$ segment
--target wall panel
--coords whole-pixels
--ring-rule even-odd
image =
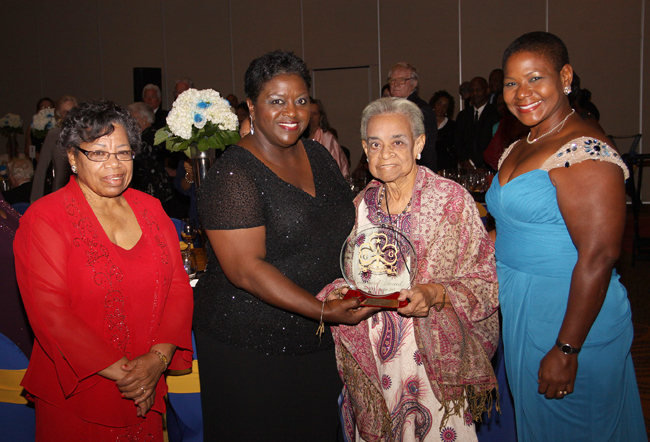
[[[389,68],[399,61],[409,62],[418,69],[419,79],[419,95],[427,102],[438,89],[447,89],[452,95],[458,91],[458,6],[456,2],[427,2],[392,0],[380,0],[382,68],[381,69],[382,80],[386,80]]]
[[[103,98],[102,58],[100,41],[99,14],[97,2],[90,2],[79,0],[73,0],[65,2],[51,2],[39,0],[37,5],[38,9],[39,42],[41,49],[41,61],[43,68],[43,76],[44,92],[56,100],[63,94],[72,94],[80,100],[87,100],[93,98]]]
[[[213,88],[225,96],[232,92],[232,75],[231,62],[229,6],[227,1],[216,1],[194,0],[180,2],[176,0],[161,0],[163,9],[166,67],[163,71],[163,80],[170,98],[167,107],[169,109],[173,100],[173,85],[175,80],[182,77],[191,77],[197,89]]]
[[[491,71],[496,68],[501,68],[503,52],[514,39],[527,32],[545,30],[546,4],[545,0],[493,0],[486,2],[475,0],[461,0],[462,66],[462,75],[463,81],[469,81],[474,77],[480,76],[487,80]]]
[[[129,105],[133,100],[133,67],[156,67],[164,69],[164,62],[162,16],[162,11],[159,0],[144,0],[136,2],[111,2],[99,3],[100,21],[99,25],[102,38],[102,66],[104,89],[104,98],[109,99],[123,105]],[[167,91],[163,91],[163,109],[166,96]]]
[[[568,3],[557,0],[550,0],[549,13],[549,31],[561,37],[568,47],[571,64],[580,76],[581,86],[591,91],[593,100],[601,114],[600,124],[608,134],[625,135],[637,133],[639,124],[640,50],[641,35],[640,30],[641,3],[637,0],[621,0],[615,3],[604,0],[579,0]],[[580,11],[580,25],[576,21],[576,10]]]
[[[251,61],[267,52],[279,49],[293,52],[302,57],[302,44],[301,13],[300,0],[275,0],[271,2],[254,0],[234,0],[231,2],[233,27],[234,69],[236,95],[242,100],[245,96],[244,89],[244,74]]]

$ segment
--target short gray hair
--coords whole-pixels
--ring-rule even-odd
[[[148,84],[143,88],[142,95],[143,100],[144,98],[145,92],[148,90],[154,90],[156,93],[158,99],[162,99],[160,98],[162,97],[161,90],[157,85],[153,84]]]
[[[128,109],[131,114],[136,113],[147,118],[147,121],[152,125],[155,121],[155,114],[152,108],[147,104],[143,102],[136,102],[128,105]]]
[[[194,84],[192,79],[188,77],[183,77],[176,80],[175,81],[173,87],[175,90],[176,85],[180,83],[187,83],[190,88],[194,88]]]
[[[30,181],[33,179],[34,171],[31,159],[21,158],[14,158],[8,162],[7,167],[9,175],[20,181]]]
[[[368,104],[362,113],[360,131],[362,140],[367,141],[367,130],[369,122],[373,117],[382,115],[395,114],[405,116],[409,122],[412,134],[414,140],[425,133],[424,122],[424,118],[422,113],[418,106],[412,102],[402,98],[390,97],[378,99]]]
[[[412,64],[405,62],[399,62],[392,66],[389,71],[388,76],[389,78],[395,69],[399,67],[410,70],[411,74],[411,78],[415,80],[416,81],[418,81],[418,73],[416,68]]]

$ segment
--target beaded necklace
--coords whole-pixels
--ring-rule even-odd
[[[411,206],[412,202],[412,195],[409,201],[404,209],[401,213],[397,215],[397,220],[395,221],[399,221],[399,218],[404,216],[407,212]],[[385,195],[386,191],[385,189],[385,185],[383,185],[378,199],[378,204],[379,208],[381,208],[381,204]],[[389,221],[391,216],[388,204],[388,200],[387,203],[387,213],[389,217]]]

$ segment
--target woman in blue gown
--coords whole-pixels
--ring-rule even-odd
[[[514,399],[519,442],[536,441],[647,441],[630,349],[633,335],[629,300],[613,266],[619,255],[626,216],[624,182],[628,172],[615,150],[605,143],[605,135],[584,122],[571,108],[567,99],[573,74],[566,48],[559,38],[549,33],[533,32],[516,39],[504,53],[504,98],[511,112],[530,129],[529,136],[511,145],[501,158],[499,171],[487,196],[488,208],[496,220],[496,252],[502,314],[506,369]]]

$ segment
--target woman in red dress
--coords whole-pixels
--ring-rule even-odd
[[[191,367],[191,339],[192,292],[181,262],[175,228],[156,199],[128,187],[132,174],[135,151],[141,142],[137,123],[125,109],[107,101],[82,103],[70,112],[64,122],[59,145],[65,149],[74,174],[67,186],[33,204],[23,218],[14,242],[17,278],[28,315],[36,337],[31,362],[22,383],[36,406],[36,441],[68,441],[72,440],[115,441],[137,440],[162,441],[162,417],[166,388],[163,373],[167,368],[178,369]]]

